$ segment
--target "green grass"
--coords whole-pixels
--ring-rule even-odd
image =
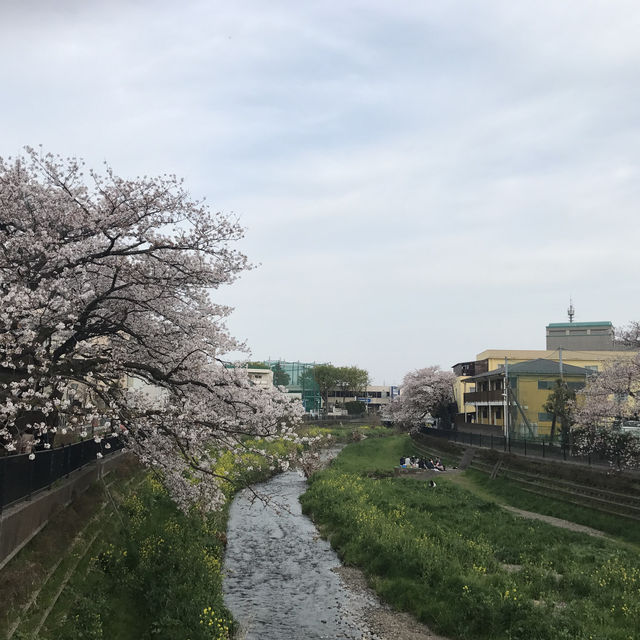
[[[491,480],[487,474],[469,468],[460,480],[469,489],[476,492],[480,491],[487,499],[491,499],[523,509],[560,518],[596,529],[640,548],[640,523],[630,519],[605,513],[586,507],[569,503],[564,501],[537,495],[523,490],[514,482],[502,477]]]
[[[636,621],[640,616],[640,556],[611,542],[566,530],[537,521],[516,518],[491,501],[462,488],[444,474],[438,476],[438,487],[432,490],[415,478],[372,478],[370,472],[395,465],[397,456],[405,454],[406,439],[391,438],[381,442],[367,441],[346,447],[330,468],[313,476],[308,492],[302,498],[303,509],[315,519],[345,562],[362,567],[381,596],[398,608],[407,610],[439,632],[454,638],[485,639],[589,639],[628,640],[636,637]]]
[[[319,436],[324,437],[330,436],[339,442],[345,443],[350,442],[357,441],[363,437],[371,438],[391,436],[395,430],[383,426],[377,425],[373,426],[367,425],[344,425],[338,424],[330,426],[317,426],[313,425],[302,427],[299,431],[300,435],[307,435],[313,437]]]
[[[21,631],[32,629],[36,627],[51,599],[60,585],[68,568],[75,562],[75,556],[98,528],[102,520],[100,509],[105,499],[102,484],[94,483],[70,505],[52,517],[46,528],[26,545],[3,569],[0,575],[0,591],[4,594],[0,601],[0,636],[4,637],[17,620],[21,619],[22,623],[14,637],[18,638]],[[130,465],[123,463],[107,477],[107,482],[113,482],[113,488],[121,487],[130,480],[136,469]],[[33,606],[23,613],[23,609],[39,588],[39,595]],[[92,522],[97,513],[99,520]]]
[[[394,466],[398,466],[400,458],[409,455],[419,455],[410,437],[406,434],[363,440],[356,446],[347,446],[332,463],[332,468],[349,473],[391,473]]]
[[[160,484],[135,465],[113,484],[111,491],[118,507],[116,512],[100,484],[96,484],[56,517],[1,573],[0,582],[5,597],[0,601],[0,632],[3,638],[15,621],[20,610],[37,588],[43,586],[35,604],[23,615],[13,639],[32,638],[44,614],[60,588],[64,587],[45,624],[37,634],[39,640],[66,640],[112,638],[120,640],[157,640],[178,638],[201,639],[227,638],[236,625],[223,604],[221,568],[228,508],[208,516],[196,511],[183,514],[170,499]],[[216,473],[226,473],[230,481],[226,488],[229,502],[239,488],[268,478],[273,473],[272,462],[258,454],[245,452],[239,463],[231,452],[224,452],[218,458]],[[300,451],[303,446],[283,441],[246,440],[245,446],[265,450],[268,454],[283,456]],[[60,564],[43,587],[44,580],[59,558]],[[73,541],[84,526],[83,535]],[[63,583],[72,568],[68,583]],[[126,484],[133,476],[135,483]]]
[[[169,639],[182,637],[197,640],[228,638],[235,625],[223,603],[222,592],[221,566],[223,551],[224,513],[203,518],[199,513],[185,514],[178,510],[159,483],[148,475],[143,483],[125,496],[120,510],[124,525],[113,513],[102,521],[102,534],[79,565],[48,620],[39,637],[72,640],[79,638],[117,638],[121,640]]]

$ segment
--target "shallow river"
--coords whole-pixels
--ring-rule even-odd
[[[371,637],[362,620],[362,610],[371,603],[362,596],[349,591],[333,570],[341,564],[328,543],[320,538],[312,521],[302,514],[298,498],[306,489],[306,482],[302,473],[290,471],[279,475],[256,487],[256,491],[284,507],[278,510],[260,500],[252,500],[252,494],[246,490],[239,494],[232,504],[228,529],[228,545],[225,558],[225,603],[242,626],[247,640],[281,640]]]

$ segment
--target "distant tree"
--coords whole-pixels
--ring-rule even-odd
[[[611,465],[621,469],[631,469],[640,468],[640,437],[630,432],[614,427],[592,425],[588,426],[577,425],[572,431],[573,442],[577,452],[584,455],[598,455],[607,460]]]
[[[408,373],[404,378],[399,395],[390,403],[388,411],[395,423],[406,428],[420,427],[428,417],[435,417],[440,413],[447,410],[454,401],[453,388],[456,379],[454,373],[442,371],[439,366],[431,366]]]
[[[340,369],[330,364],[318,364],[313,367],[311,371],[315,382],[318,387],[323,403],[323,412],[326,417],[328,409],[328,400],[329,392],[337,387],[341,380]]]
[[[354,396],[363,391],[369,382],[369,376],[368,372],[355,366],[343,367],[337,367],[331,364],[317,364],[311,370],[311,374],[319,390],[323,404],[323,410],[326,416],[328,408],[328,401],[329,393],[333,390],[349,391]]]
[[[345,407],[349,416],[353,415],[358,416],[364,414],[366,410],[366,404],[360,401],[350,401],[345,403]]]
[[[448,402],[444,401],[437,407],[432,415],[436,422],[438,428],[445,429],[452,429],[455,424],[455,420],[458,410],[457,403],[453,400]]]
[[[616,341],[617,344],[634,349],[640,349],[640,322],[636,321],[630,323],[626,326],[617,330]]]
[[[275,386],[287,386],[290,382],[290,377],[288,373],[283,369],[278,361],[272,368],[274,375],[273,381]]]
[[[370,382],[370,377],[367,371],[356,366],[338,367],[338,380],[337,385],[343,390],[354,396],[362,394]]]
[[[543,406],[543,410],[552,415],[552,423],[550,437],[552,441],[555,436],[556,426],[559,421],[561,430],[561,439],[563,444],[567,443],[572,422],[576,396],[574,391],[568,388],[567,384],[563,380],[557,379],[553,390],[552,390]]]
[[[582,401],[578,405],[576,416],[577,423],[581,426],[616,426],[627,420],[635,420],[640,413],[640,352],[631,359],[618,361],[605,367],[602,371],[588,379],[585,389],[581,391]]]
[[[251,362],[247,362],[247,368],[258,369],[265,369],[267,370],[271,368],[268,365],[263,362],[258,361],[255,361]]]
[[[298,384],[304,389],[311,389],[316,386],[314,374],[314,366],[310,367],[305,367],[302,371],[298,376]]]
[[[621,428],[626,421],[636,421],[640,419],[640,350],[633,358],[617,361],[607,366],[600,372],[589,379],[585,388],[580,393],[576,411],[576,425],[572,432],[574,443],[581,453],[600,453],[609,457],[610,461],[622,466],[633,467],[640,466],[640,439],[627,433],[623,433]]]

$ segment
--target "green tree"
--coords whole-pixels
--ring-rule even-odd
[[[345,407],[347,411],[348,415],[353,416],[351,415],[359,416],[365,414],[366,406],[364,402],[358,401],[350,401],[345,403]]]
[[[340,368],[334,366],[330,364],[320,364],[314,366],[312,370],[313,377],[318,387],[323,403],[323,413],[326,417],[328,406],[328,398],[329,392],[339,386],[341,381]]]
[[[279,362],[272,367],[274,376],[273,381],[274,385],[279,386],[287,386],[290,382],[290,377],[288,373],[283,369]]]
[[[247,362],[247,368],[254,369],[269,369],[270,367],[266,364],[264,362],[254,361],[252,362]]]
[[[363,393],[370,382],[369,373],[365,370],[352,365],[347,367],[338,367],[338,373],[339,377],[338,386],[345,391],[349,391],[351,395],[356,396]]]
[[[564,445],[568,440],[570,427],[573,421],[573,409],[575,401],[575,392],[568,388],[567,384],[562,380],[558,379],[554,388],[549,395],[543,407],[544,411],[552,415],[552,421],[550,437],[552,441],[555,436],[556,426],[559,421],[561,430],[561,440]]]

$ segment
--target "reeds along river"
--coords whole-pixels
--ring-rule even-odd
[[[252,500],[253,494],[247,490],[240,493],[232,504],[228,528],[228,545],[225,558],[225,603],[242,626],[247,640],[282,640],[333,638],[361,638],[368,633],[358,622],[358,613],[365,604],[344,587],[332,569],[341,564],[328,542],[320,538],[312,521],[302,514],[298,498],[307,489],[303,474],[294,471],[281,474],[256,487],[256,491],[283,507],[278,509],[259,500]]]

